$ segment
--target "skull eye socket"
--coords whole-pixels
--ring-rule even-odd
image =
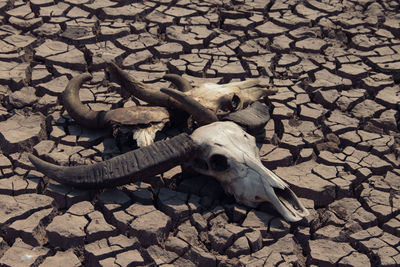
[[[210,159],[209,164],[210,162],[210,168],[215,171],[224,171],[228,169],[229,167],[229,165],[227,159],[224,155],[219,154],[215,154],[211,156]]]
[[[232,111],[236,110],[239,106],[240,102],[240,100],[239,96],[238,96],[235,94],[234,94],[231,100],[231,109]]]
[[[216,112],[220,111],[225,112],[231,112],[237,110],[240,106],[241,101],[239,96],[235,94],[232,95],[234,96],[227,95],[223,97],[219,100],[219,110]]]

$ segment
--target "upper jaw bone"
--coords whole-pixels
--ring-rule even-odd
[[[227,192],[233,194],[236,200],[241,203],[251,207],[255,207],[262,202],[270,202],[281,215],[288,221],[293,222],[299,221],[310,213],[308,212],[294,193],[284,181],[271,171],[264,167],[259,159],[246,155],[245,155],[242,162],[235,164],[237,168],[245,170],[247,171],[240,173],[241,177],[230,177],[230,180],[225,177],[224,181],[220,181]]]
[[[250,165],[253,170],[254,168],[259,175],[259,186],[261,193],[260,199],[271,202],[272,204],[277,210],[287,221],[294,222],[298,221],[309,214],[308,210],[304,207],[300,201],[294,193],[284,181],[274,173],[265,167],[263,166],[261,162],[257,162],[254,164],[246,160],[246,164]]]

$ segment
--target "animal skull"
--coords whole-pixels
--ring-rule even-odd
[[[192,135],[182,134],[169,140],[157,142],[153,144],[121,155],[105,161],[90,165],[67,167],[54,165],[44,161],[32,155],[29,158],[36,168],[50,178],[64,184],[68,184],[76,187],[87,188],[110,187],[129,183],[135,180],[153,176],[166,171],[175,166],[188,162],[196,170],[201,173],[213,176],[219,181],[228,193],[233,194],[238,202],[253,207],[262,202],[270,201],[287,221],[297,221],[309,214],[285,182],[272,172],[263,166],[260,160],[254,137],[243,131],[241,127],[232,122],[216,122],[209,125],[203,126],[194,131]]]
[[[150,85],[138,81],[127,72],[121,69],[114,62],[107,65],[108,72],[127,90],[135,97],[152,105],[179,109],[187,111],[200,125],[205,125],[219,120],[224,116],[241,110],[264,96],[275,94],[277,90],[270,90],[259,86],[260,81],[256,79],[230,83],[221,85],[213,83],[205,83],[198,87],[193,88],[188,81],[179,75],[167,74],[163,78],[173,83],[179,90],[165,88],[161,89],[154,88]]]
[[[137,81],[127,73],[118,68],[115,64],[110,64],[110,69],[117,77],[122,85],[136,97],[153,105],[165,107],[172,107],[188,111],[198,123],[207,125],[196,129],[191,136],[182,134],[168,140],[157,142],[126,153],[108,160],[91,165],[66,167],[48,163],[32,155],[28,156],[36,168],[50,178],[61,183],[83,188],[111,187],[126,184],[138,179],[149,177],[162,173],[177,165],[189,163],[198,172],[215,177],[222,185],[227,193],[233,194],[237,201],[253,207],[264,201],[271,202],[287,221],[297,221],[309,214],[295,195],[279,177],[264,167],[260,160],[254,137],[248,134],[238,125],[233,122],[218,122],[218,118],[233,119],[246,128],[246,121],[252,120],[253,129],[261,128],[269,118],[268,108],[259,102],[254,102],[268,93],[265,89],[257,88],[258,80],[250,80],[222,85],[207,83],[193,89],[186,80],[177,75],[167,75],[163,77],[175,84],[180,90],[165,89],[157,90]],[[156,118],[137,107],[133,110],[126,108],[99,112],[91,111],[80,102],[78,90],[82,82],[90,78],[90,74],[83,74],[71,80],[62,96],[65,107],[73,118],[89,127],[100,127],[108,125],[129,125],[138,123],[147,124],[153,122]],[[149,143],[147,135],[140,132],[137,137]],[[252,102],[254,103],[244,110],[243,109]],[[156,108],[155,114],[160,111]],[[129,114],[129,118],[124,117]]]
[[[194,99],[213,112],[218,115],[224,115],[231,112],[245,108],[251,103],[261,98],[267,94],[267,90],[264,88],[256,86],[261,82],[256,79],[251,79],[239,82],[233,82],[226,84],[205,83],[189,91],[185,92],[186,95]]]
[[[219,181],[227,193],[232,194],[238,202],[251,207],[255,207],[262,202],[268,202],[272,203],[282,216],[289,221],[298,221],[309,213],[300,202],[293,192],[289,189],[287,184],[271,171],[264,167],[259,157],[259,151],[256,145],[255,138],[244,131],[236,124],[232,122],[217,122],[199,128],[192,133],[191,137],[200,148],[200,154],[189,165],[195,170],[200,173],[214,177]]]
[[[110,63],[109,68],[115,75],[120,83],[136,97],[155,106],[137,106],[121,108],[107,111],[93,111],[81,102],[79,98],[79,90],[83,82],[92,78],[89,73],[80,74],[70,80],[61,96],[64,107],[75,121],[84,126],[91,128],[113,127],[114,131],[124,128],[134,133],[133,137],[137,142],[138,146],[145,146],[152,143],[157,131],[161,130],[169,120],[169,114],[165,107],[172,107],[186,110],[200,124],[206,124],[217,121],[223,115],[234,115],[230,120],[235,120],[242,125],[249,120],[245,114],[235,113],[267,94],[265,88],[256,87],[258,80],[249,80],[221,85],[210,83],[206,83],[193,89],[189,82],[177,74],[167,74],[162,77],[166,80],[171,81],[180,91],[165,89],[158,90],[138,81],[114,64]],[[259,116],[253,116],[252,124],[247,128],[260,128],[269,118],[269,114],[263,114]]]

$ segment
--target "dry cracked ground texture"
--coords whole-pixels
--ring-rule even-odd
[[[295,1],[239,0],[171,1],[53,0],[10,1],[0,0],[0,228],[0,266],[126,266],[130,265],[197,266],[400,266],[400,169],[399,165],[400,35],[400,2],[385,0],[313,0]],[[81,99],[93,109],[106,109],[135,104],[118,85],[108,81],[104,73],[104,60],[114,60],[140,80],[160,86],[171,86],[160,78],[165,73],[179,73],[195,84],[206,81],[224,82],[259,76],[263,83],[280,91],[270,99],[273,112],[264,137],[258,137],[262,162],[289,183],[311,213],[304,221],[290,226],[267,205],[254,209],[238,205],[212,179],[193,175],[181,180],[180,167],[152,179],[104,191],[82,191],[50,182],[34,169],[26,157],[31,152],[50,161],[64,165],[85,164],[106,159],[130,149],[121,146],[109,131],[92,131],[76,125],[60,105],[58,96],[70,78],[88,69],[95,78],[80,91]],[[163,132],[165,136],[176,134],[173,128]]]

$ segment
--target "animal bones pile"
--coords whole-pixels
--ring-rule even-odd
[[[180,90],[168,89],[155,89],[138,81],[111,62],[108,67],[110,73],[135,97],[154,106],[137,106],[106,111],[93,111],[83,105],[79,99],[79,89],[83,82],[91,77],[88,73],[82,74],[70,80],[62,96],[64,106],[72,118],[83,126],[94,128],[131,126],[139,148],[105,161],[90,165],[68,167],[51,164],[31,154],[29,158],[38,170],[48,177],[61,183],[79,188],[100,188],[111,187],[125,184],[162,173],[180,164],[191,167],[197,172],[214,177],[220,182],[226,192],[233,195],[237,202],[253,207],[265,201],[270,202],[287,221],[300,221],[308,212],[285,182],[271,171],[264,167],[259,158],[259,152],[254,137],[249,134],[263,128],[269,119],[268,106],[256,100],[273,92],[257,86],[258,80],[250,80],[222,85],[207,83],[192,89],[189,82],[177,75],[169,74],[163,78],[170,81]],[[183,133],[170,139],[153,143],[155,133],[162,128],[170,118],[169,109],[186,110],[200,127],[194,130],[191,135]]]

